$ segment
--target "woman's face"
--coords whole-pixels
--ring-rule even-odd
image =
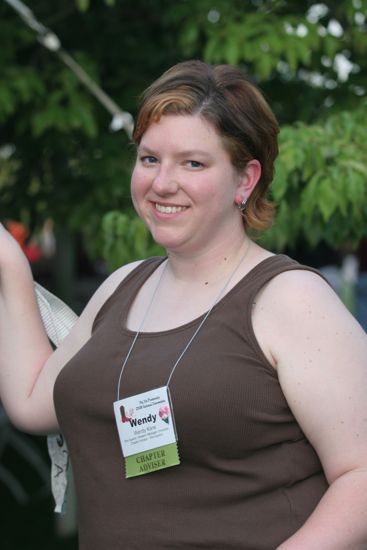
[[[196,253],[221,240],[232,238],[234,230],[243,232],[240,213],[235,204],[245,183],[246,175],[240,175],[233,166],[217,132],[212,125],[199,116],[188,116],[167,115],[149,126],[142,138],[138,150],[136,163],[132,175],[131,187],[133,202],[138,213],[150,230],[155,241],[170,251],[185,251]]]

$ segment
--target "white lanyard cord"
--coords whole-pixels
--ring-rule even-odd
[[[168,263],[168,259],[164,266],[150,301],[136,333],[132,343],[130,347],[122,365],[118,381],[117,394],[117,400],[119,400],[120,390],[121,378],[128,360],[134,347],[136,341],[141,331],[148,314],[150,310],[157,292],[164,273]]]
[[[250,244],[247,247],[245,252],[225,283],[213,302],[211,307],[207,312],[192,336],[186,345],[173,366],[166,385],[169,386],[170,381],[177,366],[180,361],[188,349],[210,314],[217,303],[218,303],[232,279],[237,270],[240,266],[247,255]]]
[[[179,363],[184,355],[185,354],[195,338],[205,322],[215,306],[223,295],[235,274],[247,255],[252,241],[250,241],[245,251],[240,260],[226,281],[224,285],[214,300],[211,306],[189,340],[173,366],[167,381],[167,387],[168,387],[174,372]],[[125,367],[144,324],[150,310],[159,287],[166,268],[168,264],[168,259],[158,280],[158,281],[149,304],[137,331],[123,363],[120,373],[118,381],[117,396],[117,400],[119,400],[121,380]]]

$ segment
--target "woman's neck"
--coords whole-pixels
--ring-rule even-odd
[[[168,276],[173,278],[177,281],[189,283],[192,282],[206,284],[212,284],[223,279],[226,276],[238,265],[240,261],[248,257],[253,245],[252,241],[243,233],[240,238],[234,239],[228,239],[227,242],[220,245],[215,245],[197,255],[188,257],[175,252],[168,252],[168,263],[166,269]]]

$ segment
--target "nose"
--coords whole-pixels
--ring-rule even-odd
[[[178,185],[177,180],[174,173],[174,170],[170,170],[161,166],[160,165],[159,171],[155,175],[154,179],[152,183],[152,188],[157,194],[162,195],[170,195],[176,193],[178,189]]]

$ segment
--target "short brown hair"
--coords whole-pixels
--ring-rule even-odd
[[[250,159],[258,159],[262,168],[262,175],[247,203],[244,218],[245,228],[262,230],[271,224],[273,207],[266,197],[267,191],[274,174],[274,162],[278,152],[277,136],[279,129],[276,118],[259,90],[240,69],[229,65],[209,65],[197,60],[181,62],[169,69],[144,92],[133,135],[134,141],[139,144],[143,135],[151,123],[157,121],[164,115],[199,115],[212,124],[220,136],[235,168],[242,171]]]

